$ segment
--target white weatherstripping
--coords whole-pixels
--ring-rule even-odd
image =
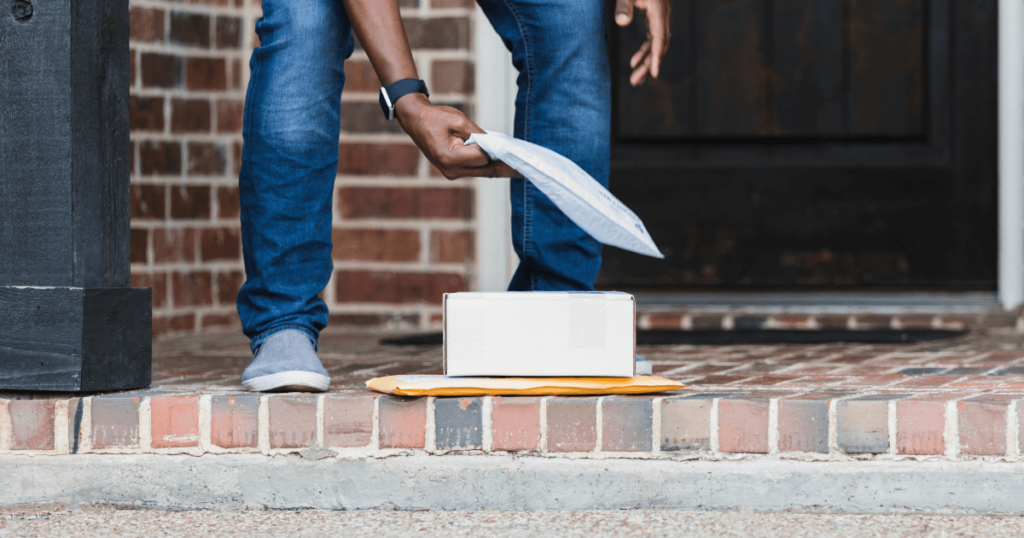
[[[509,180],[501,178],[476,178],[476,204],[478,217],[476,239],[478,265],[475,291],[502,291],[506,289],[518,260],[512,249],[510,221]],[[483,128],[512,135],[513,131],[516,88],[516,72],[511,61],[511,55],[489,23],[481,9],[477,7],[474,15],[476,52],[475,74],[476,100],[476,122]]]
[[[999,266],[998,281],[999,297],[1003,307],[1009,311],[1024,303],[1024,52],[1024,5],[1019,0],[998,2],[999,40],[998,78],[999,82],[999,180],[998,189],[999,207]]]

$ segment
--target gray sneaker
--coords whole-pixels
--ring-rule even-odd
[[[328,389],[330,381],[328,373],[323,367],[317,355],[315,343],[301,331],[290,329],[285,329],[270,336],[258,347],[250,364],[242,374],[242,387],[251,392],[321,392]]]

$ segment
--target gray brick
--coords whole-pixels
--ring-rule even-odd
[[[846,400],[838,402],[837,413],[837,422],[838,444],[840,449],[848,453],[884,453],[888,451],[889,445],[888,418],[888,400],[868,400]]]
[[[648,452],[652,450],[653,425],[653,407],[651,398],[641,397],[606,397],[602,403],[602,450],[617,452]]]
[[[91,402],[91,411],[93,447],[97,449],[112,448],[133,448],[139,446],[139,412],[140,398],[129,396],[104,396],[93,398]]]
[[[482,449],[483,445],[482,410],[482,401],[478,398],[447,398],[434,400],[435,428],[436,449]]]
[[[692,397],[667,398],[661,402],[661,450],[666,451],[693,450],[710,450],[710,415],[713,395],[707,395],[703,398],[696,399]]]

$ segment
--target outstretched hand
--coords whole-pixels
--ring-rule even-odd
[[[671,7],[668,0],[617,0],[615,15],[616,24],[623,28],[632,22],[634,9],[643,11],[646,15],[648,29],[647,38],[640,48],[632,57],[630,61],[630,67],[633,71],[630,77],[630,84],[637,87],[644,82],[648,76],[658,79],[660,72],[660,66],[669,46],[671,35],[670,31]]]
[[[402,127],[429,160],[448,180],[463,177],[521,177],[516,171],[501,161],[492,161],[486,153],[477,145],[464,146],[464,141],[473,134],[486,132],[457,110],[450,107],[433,105],[423,94],[408,94],[397,102],[395,108],[397,118]]]

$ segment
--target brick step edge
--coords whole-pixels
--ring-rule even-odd
[[[52,455],[96,453],[173,454],[261,453],[268,455],[299,453],[316,457],[389,455],[403,452],[441,454],[453,452],[502,453],[593,458],[615,457],[720,459],[745,454],[793,456],[815,459],[867,459],[911,455],[954,460],[993,457],[1015,460],[1021,457],[1024,394],[943,395],[845,394],[813,393],[791,396],[707,394],[635,397],[401,398],[370,393],[263,395],[252,394],[116,395],[57,400],[0,400],[0,454]]]
[[[990,312],[975,314],[821,314],[793,312],[782,314],[768,314],[746,313],[741,310],[732,312],[684,311],[663,311],[639,309],[637,316],[637,328],[647,330],[655,329],[672,330],[733,330],[737,329],[758,330],[765,329],[830,330],[877,330],[886,329],[897,330],[930,329],[938,330],[1009,329],[1024,333],[1024,319],[1020,312]]]

